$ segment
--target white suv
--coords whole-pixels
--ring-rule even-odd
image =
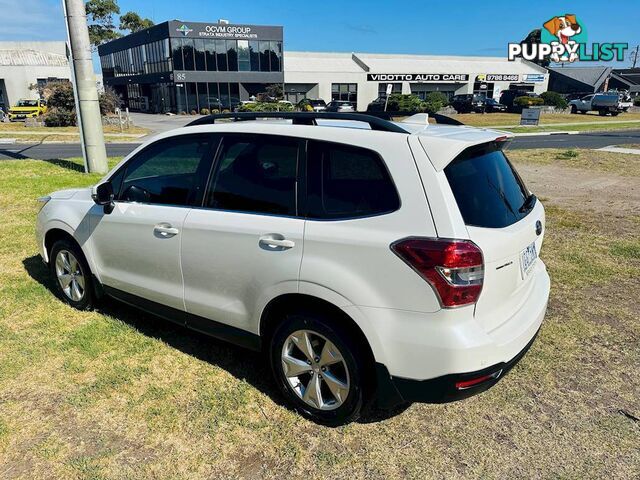
[[[467,127],[390,122],[361,114],[282,114],[286,121],[215,122],[220,116],[205,117],[194,125],[163,134],[129,154],[97,187],[56,192],[45,198],[37,220],[38,243],[61,297],[75,308],[88,309],[105,294],[185,326],[245,347],[266,351],[279,390],[300,413],[320,423],[339,424],[356,419],[366,402],[375,398],[382,408],[413,401],[442,402],[467,397],[491,387],[519,360],[531,344],[545,316],[550,284],[544,263],[538,258],[544,234],[544,208],[527,189],[503,152],[506,138],[501,132]],[[335,119],[364,122],[365,129]]]

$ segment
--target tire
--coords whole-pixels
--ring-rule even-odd
[[[301,312],[287,315],[272,335],[269,345],[269,356],[273,375],[279,389],[287,401],[298,413],[314,422],[330,426],[337,426],[352,422],[358,418],[365,402],[367,387],[364,356],[351,335],[331,322],[328,317],[314,313]],[[310,340],[312,350],[315,358],[310,360],[303,348],[297,348],[298,343],[304,345],[306,337]],[[326,342],[330,342],[330,350],[339,356],[323,355]],[[285,372],[284,360],[285,356],[289,359],[289,378]],[[293,369],[309,369],[298,376],[291,375]],[[332,358],[333,364],[322,367],[325,358]],[[320,384],[320,396],[314,394],[318,386]],[[318,409],[317,402],[318,397],[323,405]]]
[[[598,112],[600,116],[606,116],[607,114],[608,113],[604,110],[599,110]]]
[[[611,115],[614,117],[619,115],[619,112],[611,112]]]
[[[63,239],[55,242],[51,249],[49,256],[49,268],[57,295],[64,301],[78,310],[91,310],[95,303],[95,297],[93,281],[91,272],[82,250],[74,241]],[[64,285],[68,279],[69,282],[66,287]]]
[[[577,112],[577,107],[574,105],[572,105],[571,108],[571,114],[577,114],[578,110]]]

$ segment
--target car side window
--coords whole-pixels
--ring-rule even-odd
[[[285,215],[292,216],[297,215],[296,200],[296,190],[299,140],[291,138],[265,135],[227,135],[223,139],[215,170],[206,198],[205,205],[210,208],[253,213]]]
[[[161,140],[151,145],[136,156],[126,164],[117,199],[121,201],[183,206],[190,205],[196,196],[199,187],[210,165],[212,136],[207,135],[184,135]],[[115,180],[119,177],[119,172],[114,175]]]
[[[397,191],[383,161],[377,153],[367,149],[328,142],[310,141],[308,145],[307,182],[307,217],[314,219],[334,219],[364,217],[389,213],[399,209],[400,201]]]

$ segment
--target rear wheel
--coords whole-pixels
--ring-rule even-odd
[[[270,358],[273,374],[281,392],[298,413],[318,423],[335,426],[351,422],[359,417],[364,401],[364,362],[359,348],[343,330],[333,325],[330,319],[312,313],[297,313],[288,315],[275,331],[270,342]]]
[[[49,257],[49,263],[50,271],[55,283],[55,289],[59,296],[68,304],[80,310],[87,310],[92,308],[94,304],[93,284],[89,267],[81,250],[75,243],[69,240],[64,239],[56,242],[51,249]]]
[[[573,114],[577,114],[578,111],[576,105],[572,105],[571,108],[571,113]]]
[[[599,112],[598,112],[600,116],[606,116],[607,113],[606,110],[599,110]]]

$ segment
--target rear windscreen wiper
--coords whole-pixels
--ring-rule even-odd
[[[525,200],[521,207],[519,208],[519,212],[522,213],[527,211],[531,209],[535,202],[537,198],[534,194],[530,194]]]

